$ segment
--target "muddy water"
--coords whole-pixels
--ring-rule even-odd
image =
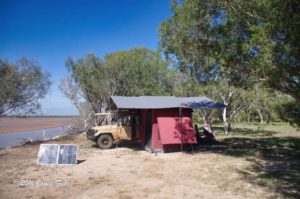
[[[0,134],[0,148],[4,148],[18,146],[24,144],[24,141],[29,140],[35,141],[36,140],[42,140],[51,139],[57,136],[60,136],[64,134],[70,126],[71,125],[66,125],[64,126],[46,129],[32,131],[28,131],[12,133],[8,133]]]

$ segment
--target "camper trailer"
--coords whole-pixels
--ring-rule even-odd
[[[116,119],[109,124],[94,127],[88,130],[87,134],[88,138],[96,142],[99,147],[103,149],[111,148],[114,142],[117,142],[121,140],[138,140],[145,149],[151,152],[165,151],[175,147],[181,147],[198,143],[196,137],[192,123],[192,110],[197,108],[208,109],[224,108],[224,104],[217,103],[206,97],[184,97],[162,96],[145,96],[135,97],[111,96],[112,104],[112,108],[116,110]]]

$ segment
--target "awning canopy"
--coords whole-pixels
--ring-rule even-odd
[[[132,97],[116,96],[112,96],[111,98],[112,100],[119,109],[154,109],[173,108],[177,108],[182,107],[180,108],[202,109],[222,109],[226,107],[224,104],[218,103],[210,99],[205,96],[195,97],[185,97],[163,96],[146,96]]]

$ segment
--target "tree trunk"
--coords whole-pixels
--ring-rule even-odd
[[[226,105],[226,106],[223,110],[222,115],[224,126],[224,132],[227,136],[228,134],[229,126],[227,120],[227,107],[233,94],[233,92],[229,91],[228,96],[227,98],[220,93],[220,95],[223,101],[224,105]]]
[[[263,124],[264,124],[264,119],[261,111],[258,107],[257,111],[259,115],[260,119],[260,123]]]
[[[202,117],[202,118],[205,125],[208,124],[207,120],[204,114]]]
[[[223,116],[224,130],[225,134],[228,135],[228,124],[226,115],[227,113],[227,107],[223,109],[222,118]]]

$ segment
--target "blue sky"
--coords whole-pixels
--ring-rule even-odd
[[[170,4],[169,0],[112,0],[84,1],[50,0],[46,1],[40,0],[0,0],[0,20],[1,24],[0,39],[0,59],[5,59],[11,62],[15,62],[18,58],[23,57],[34,58],[41,64],[44,70],[50,73],[53,84],[51,88],[50,93],[42,102],[42,114],[61,115],[76,114],[77,112],[68,99],[65,98],[58,88],[58,84],[63,77],[67,75],[67,71],[64,64],[67,57],[79,58],[91,52],[95,53],[101,57],[106,53],[133,48],[133,47],[144,46],[153,49],[157,49],[158,45],[158,32],[159,24],[170,16]]]

